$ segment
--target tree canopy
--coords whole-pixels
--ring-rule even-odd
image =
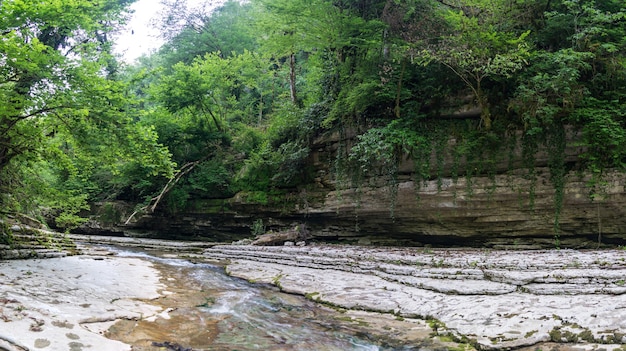
[[[121,64],[110,52],[110,33],[124,21],[130,0],[29,2],[5,0],[0,8],[0,92],[5,103],[0,109],[0,186],[3,190],[2,207],[26,210],[25,198],[40,207],[63,208],[59,203],[72,204],[68,213],[76,213],[86,202],[110,198],[149,203],[159,192],[160,209],[171,212],[181,211],[197,198],[227,198],[239,192],[262,203],[274,194],[304,186],[313,178],[309,157],[313,140],[324,133],[354,131],[359,135],[336,165],[347,164],[362,173],[381,172],[372,166],[383,164],[391,177],[398,159],[408,155],[416,160],[416,178],[429,178],[431,153],[444,139],[455,138],[458,146],[451,158],[477,164],[469,169],[488,172],[483,165],[496,150],[506,155],[511,145],[504,140],[519,132],[528,157],[541,145],[551,152],[552,177],[557,193],[566,167],[577,167],[600,178],[607,168],[623,169],[626,158],[626,10],[622,0],[273,0],[227,1],[215,10],[182,8],[179,1],[169,1],[161,26],[166,43],[159,51],[130,65]],[[576,139],[583,151],[576,165],[566,165],[562,156],[571,130],[581,136]],[[478,107],[478,113],[453,117],[446,111],[464,104]],[[39,194],[25,191],[37,188],[50,189]]]
[[[110,34],[124,19],[124,10],[131,2],[118,0],[92,1],[35,1],[7,0],[0,7],[0,94],[3,104],[0,110],[0,186],[3,195],[0,200],[4,208],[23,210],[44,207],[60,210],[68,225],[90,196],[103,194],[110,185],[101,181],[96,184],[93,177],[105,177],[110,180],[133,163],[145,168],[146,176],[172,173],[172,165],[167,148],[159,145],[152,127],[138,124],[140,111],[133,107],[135,97],[128,94],[127,83],[118,78],[120,68],[111,52]]]

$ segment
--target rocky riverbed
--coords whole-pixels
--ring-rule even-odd
[[[256,327],[241,333],[234,321],[239,312],[224,315],[225,302],[248,300],[248,289],[261,291],[267,302],[253,302],[253,306],[261,308],[253,318],[257,322],[276,317],[287,318],[289,325],[312,323],[288,336],[277,333],[250,337],[254,341],[263,339],[271,350],[317,350],[299,342],[319,337],[298,335],[319,327],[323,336],[327,330],[341,330],[342,335],[357,335],[373,345],[387,345],[380,350],[507,349],[534,350],[626,350],[626,250],[575,250],[511,251],[471,249],[393,248],[324,245],[263,247],[246,245],[219,245],[203,242],[175,242],[147,239],[70,236],[81,255],[0,262],[0,350],[163,350],[177,342],[193,350],[229,350],[232,336],[249,337]],[[228,285],[217,291],[196,269],[204,262],[215,263],[231,275],[256,283],[250,286]],[[183,259],[185,269],[143,256],[121,256],[101,244],[147,249],[163,259]],[[243,294],[244,300],[230,293],[234,289]],[[244,310],[250,310],[250,306],[232,307]],[[309,304],[297,295],[311,299]],[[195,283],[185,277],[196,276]],[[273,285],[274,292],[263,287]]]
[[[17,351],[30,350],[79,351],[85,349],[115,351],[131,350],[129,345],[104,337],[105,330],[117,321],[156,317],[161,311],[160,307],[150,303],[152,299],[160,297],[165,286],[160,281],[159,273],[150,262],[135,258],[122,258],[108,259],[100,255],[81,255],[55,258],[0,261],[0,350]]]
[[[204,251],[204,257],[225,262],[228,274],[255,282],[277,285],[282,291],[306,296],[315,301],[347,309],[383,312],[403,318],[408,317],[428,320],[438,334],[446,334],[482,349],[506,349],[528,347],[547,347],[549,341],[575,349],[622,349],[626,343],[626,250],[583,251],[563,250],[531,251],[504,251],[471,249],[385,248],[342,246],[267,247],[226,245],[209,248]]]
[[[459,346],[453,340],[433,338],[431,326],[423,320],[397,317],[389,314],[355,310],[339,310],[307,300],[300,296],[281,292],[265,285],[252,284],[226,276],[223,267],[201,263],[208,260],[200,251],[209,244],[201,242],[187,243],[125,238],[91,238],[71,235],[72,240],[80,240],[76,248],[80,255],[0,261],[0,351],[46,350],[61,351],[103,350],[110,351],[152,351],[175,350],[197,351],[268,350],[335,351],[358,350],[441,350]]]

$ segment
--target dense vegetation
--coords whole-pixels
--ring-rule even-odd
[[[432,178],[431,150],[440,150],[450,136],[457,140],[450,157],[478,172],[489,174],[494,159],[510,154],[511,145],[523,144],[523,158],[532,177],[533,158],[538,147],[548,150],[557,206],[562,201],[564,173],[574,167],[592,174],[596,186],[607,168],[623,169],[626,156],[626,11],[623,0],[272,0],[228,1],[214,11],[182,8],[179,1],[172,1],[160,27],[167,42],[158,52],[125,66],[111,53],[109,32],[121,24],[130,0],[23,1],[3,0],[0,7],[0,93],[4,103],[0,109],[0,205],[3,210],[29,213],[54,212],[59,226],[68,228],[81,222],[77,214],[89,202],[118,199],[149,205],[173,213],[184,209],[195,198],[229,198],[238,192],[259,203],[308,183],[313,176],[307,162],[313,140],[325,132],[356,131],[359,135],[354,147],[341,151],[335,166],[339,175],[351,175],[354,181],[384,168],[392,180],[399,159],[407,155],[416,161],[415,179]],[[565,163],[566,133],[576,133],[584,152],[575,164]],[[479,112],[459,120],[448,112],[463,105],[459,101],[476,105]]]

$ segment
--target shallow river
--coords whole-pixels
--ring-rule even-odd
[[[122,256],[138,257],[149,260],[161,271],[169,294],[153,302],[160,305],[169,312],[165,317],[154,320],[120,321],[108,330],[107,337],[133,345],[133,350],[291,350],[339,351],[350,350],[410,350],[425,349],[420,347],[399,345],[392,340],[385,340],[384,329],[377,334],[367,323],[355,323],[338,311],[316,304],[301,297],[282,293],[272,288],[253,284],[227,276],[221,267],[174,258],[165,258],[143,252],[125,249],[107,248]]]

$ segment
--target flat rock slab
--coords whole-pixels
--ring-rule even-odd
[[[406,317],[432,318],[444,323],[446,331],[460,338],[466,338],[483,348],[502,349],[521,347],[549,341],[564,342],[604,349],[617,348],[626,343],[626,250],[583,251],[563,250],[529,251],[403,249],[331,246],[279,247],[234,246],[214,246],[203,253],[208,259],[227,260],[227,273],[255,282],[274,284],[286,292],[304,295],[314,300],[346,308],[386,312]]]
[[[0,349],[15,350],[69,350],[73,351],[90,350],[124,351],[132,349],[129,345],[103,337],[104,330],[115,320],[145,318],[156,315],[161,309],[147,302],[160,296],[160,290],[164,287],[159,281],[159,272],[143,259],[118,257],[110,258],[91,256],[73,256],[40,260],[0,261]]]

